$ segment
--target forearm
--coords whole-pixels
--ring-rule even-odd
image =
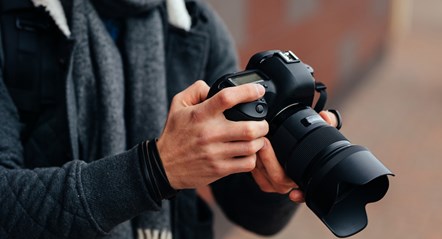
[[[70,238],[68,237],[87,238],[105,234],[118,224],[127,220],[146,210],[156,210],[160,207],[151,199],[144,184],[140,168],[137,149],[135,148],[122,154],[102,159],[89,164],[79,161],[70,162],[60,168],[50,168],[30,170],[22,169],[7,169],[0,166],[0,189],[2,193],[0,197],[0,203],[5,210],[0,210],[0,234],[9,232],[8,236],[21,238],[31,234],[40,237]]]

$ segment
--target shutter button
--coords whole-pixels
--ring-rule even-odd
[[[260,113],[261,115],[264,111],[264,108],[262,104],[258,104],[255,108],[256,112]]]

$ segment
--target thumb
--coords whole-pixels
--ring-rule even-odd
[[[328,124],[334,127],[336,127],[338,125],[338,121],[336,115],[330,112],[326,111],[321,111],[319,114]]]

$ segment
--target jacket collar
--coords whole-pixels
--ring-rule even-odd
[[[168,22],[175,27],[182,29],[186,31],[189,31],[192,25],[191,18],[185,6],[184,0],[166,0],[166,5],[168,14]],[[58,27],[67,38],[70,38],[71,32],[67,20],[66,15],[61,4],[60,0],[31,0],[35,7],[44,7],[49,14],[53,19]]]

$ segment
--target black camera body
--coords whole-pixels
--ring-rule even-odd
[[[242,120],[254,120],[271,119],[285,107],[294,103],[299,103],[305,105],[312,105],[315,91],[315,82],[312,75],[313,71],[309,66],[302,63],[292,52],[270,51],[266,51],[254,55],[250,60],[246,68],[246,71],[235,73],[225,75],[216,81],[209,92],[209,97],[225,87],[230,87],[250,83],[257,83],[263,85],[266,90],[264,98],[257,101],[239,105],[234,108],[228,110],[224,113],[228,119],[237,121]],[[259,110],[259,105],[263,107],[264,111]],[[267,108],[270,103],[270,109]]]
[[[335,128],[327,124],[318,113],[324,106],[326,97],[324,84],[315,82],[312,68],[304,63],[294,54],[290,51],[283,52],[278,50],[259,52],[250,59],[245,71],[225,75],[216,81],[211,87],[208,97],[212,96],[223,89],[249,83],[255,83],[263,85],[266,90],[264,97],[255,101],[238,105],[224,112],[227,119],[235,121],[250,120],[267,120],[270,127],[268,137],[271,142],[279,161],[288,176],[296,182],[304,193],[307,206],[319,217],[336,236],[341,237],[351,236],[366,227],[368,221],[365,210],[365,204],[380,200],[388,190],[389,184],[387,175],[393,175],[369,150],[364,147],[352,144]],[[315,109],[311,109],[316,91],[321,93]]]

